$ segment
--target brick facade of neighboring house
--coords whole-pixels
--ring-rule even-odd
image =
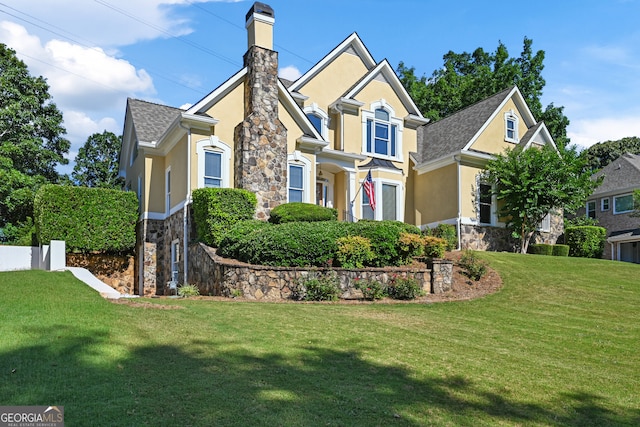
[[[594,179],[603,178],[602,182],[589,198],[584,209],[577,213],[581,215],[586,215],[597,220],[599,225],[607,229],[607,238],[603,258],[629,262],[640,263],[640,218],[632,216],[633,210],[633,191],[640,188],[640,156],[626,153],[603,168],[594,175]]]

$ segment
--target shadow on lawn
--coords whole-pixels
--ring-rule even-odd
[[[444,424],[466,425],[494,423],[535,424],[563,426],[640,424],[640,413],[637,409],[619,408],[614,412],[607,409],[603,398],[587,394],[565,394],[556,407],[564,408],[561,414],[534,403],[524,403],[485,391],[461,377],[415,379],[404,369],[376,365],[364,360],[360,354],[316,347],[301,348],[295,360],[278,354],[252,354],[243,349],[242,343],[226,343],[218,349],[210,342],[192,342],[188,349],[162,345],[131,349],[119,358],[110,337],[98,331],[82,334],[72,328],[53,326],[32,332],[34,344],[14,351],[0,351],[0,401],[4,405],[63,405],[68,425],[169,425],[173,426],[210,425],[405,425]],[[113,355],[100,353],[111,350]]]

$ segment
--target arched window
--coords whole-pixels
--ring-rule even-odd
[[[292,154],[288,155],[288,180],[287,184],[288,196],[288,202],[299,202],[310,203],[310,180],[311,162],[298,151],[296,151]]]
[[[305,114],[319,134],[325,139],[327,138],[328,134],[329,121],[329,117],[327,113],[320,109],[316,103],[314,103],[309,106],[305,107],[304,110]]]
[[[363,139],[363,151],[374,156],[388,158],[395,160],[401,160],[401,143],[402,121],[394,117],[394,112],[390,105],[383,100],[372,104],[372,111],[367,111],[363,112],[363,122],[364,126]]]

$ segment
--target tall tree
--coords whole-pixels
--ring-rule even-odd
[[[640,137],[626,137],[619,140],[609,140],[595,144],[585,150],[588,161],[589,168],[594,172],[601,169],[627,152],[633,154],[640,154]]]
[[[488,162],[485,170],[487,180],[493,184],[494,192],[501,207],[499,212],[500,218],[506,218],[506,225],[519,239],[521,252],[526,253],[531,238],[546,215],[561,210],[572,212],[581,207],[600,182],[591,179],[589,171],[585,169],[586,161],[585,156],[578,153],[574,147],[559,152],[548,145],[540,149],[534,148],[523,150],[519,148],[509,149]]]
[[[68,153],[70,142],[62,136],[67,132],[62,125],[63,116],[51,99],[48,85],[43,77],[32,77],[24,63],[16,57],[15,51],[0,43],[0,229],[9,223],[15,224],[25,222],[32,214],[32,201],[36,190],[42,183],[58,181],[59,175],[56,170],[56,165],[69,163],[63,156]]]
[[[533,40],[525,37],[521,54],[516,58],[510,57],[506,46],[500,41],[494,53],[485,52],[481,47],[472,52],[455,53],[451,50],[443,56],[444,65],[433,72],[430,78],[416,76],[414,67],[407,67],[401,61],[396,71],[403,85],[408,91],[425,117],[435,121],[454,113],[465,107],[482,100],[513,85],[518,86],[536,120],[544,120],[547,127],[559,147],[564,147],[569,141],[565,134],[569,121],[563,113],[563,107],[555,107],[552,103],[543,110],[540,98],[546,83],[542,75],[545,53],[541,49],[534,54],[532,48]]]
[[[88,138],[83,147],[81,147],[76,158],[76,162],[72,175],[74,183],[81,186],[118,189],[122,189],[123,185],[123,179],[118,176],[119,172],[119,158],[122,138],[106,130],[101,133],[95,133]]]

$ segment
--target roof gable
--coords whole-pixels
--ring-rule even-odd
[[[410,114],[419,117],[423,117],[415,103],[400,81],[398,77],[386,59],[372,69],[350,89],[344,94],[342,98],[351,99],[355,100],[358,94],[365,87],[371,82],[375,80],[379,80],[383,81],[391,86],[406,109]]]
[[[598,172],[593,175],[594,178],[604,177],[600,186],[592,194],[597,195],[607,193],[618,193],[627,192],[635,188],[640,188],[640,155],[635,155],[630,153],[626,153],[615,160]]]
[[[368,50],[358,35],[354,32],[303,75],[290,85],[288,88],[292,92],[300,90],[303,86],[326,68],[330,64],[338,58],[343,52],[348,52],[357,56],[361,59],[366,68],[370,70],[376,66],[376,63]]]
[[[184,110],[177,108],[149,102],[141,100],[129,98],[127,101],[127,107],[131,115],[133,131],[137,140],[144,143],[156,143],[171,125],[181,114]]]

